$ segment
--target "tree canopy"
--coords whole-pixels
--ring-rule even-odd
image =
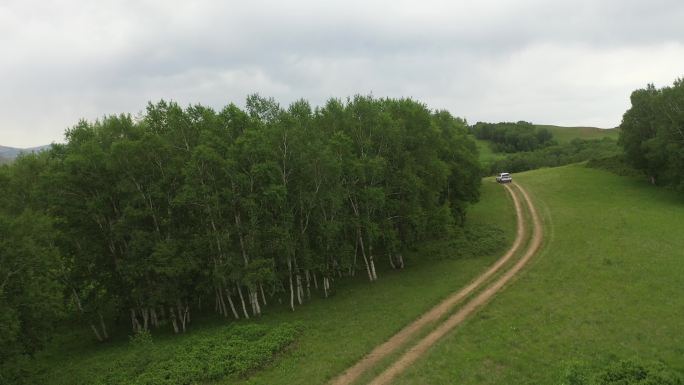
[[[134,333],[165,325],[178,333],[186,330],[195,311],[212,311],[229,318],[258,317],[270,301],[281,300],[293,309],[303,304],[317,288],[324,298],[333,293],[336,279],[361,273],[376,281],[380,259],[395,268],[404,267],[403,253],[419,241],[445,235],[450,226],[463,222],[468,204],[479,200],[480,172],[476,147],[463,120],[409,99],[379,99],[360,95],[346,100],[333,99],[316,109],[303,99],[283,108],[272,99],[251,95],[243,109],[231,104],[218,111],[197,104],[184,108],[170,101],[148,105],[145,113],[135,118],[126,114],[110,116],[94,122],[82,121],[66,132],[66,142],[39,154],[25,155],[1,169],[2,201],[0,207],[0,300],[6,308],[0,340],[26,353],[35,348],[64,309],[90,330],[98,340],[108,339],[112,325],[125,319]],[[27,301],[40,304],[29,309],[19,305]]]
[[[531,123],[523,121],[514,122],[509,122],[491,123],[479,122],[472,126],[471,130],[477,139],[488,140],[492,143],[492,150],[496,152],[501,152],[510,153],[531,151],[555,144],[552,133],[547,129],[543,127],[536,127]]]
[[[657,89],[650,83],[646,88],[635,90],[630,96],[631,106],[624,114],[620,127],[620,136],[619,143],[623,146],[627,161],[636,168],[645,172],[649,177],[652,183],[674,187],[680,190],[684,190],[684,79],[678,79],[670,86]]]

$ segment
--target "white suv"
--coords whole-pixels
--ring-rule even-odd
[[[496,177],[496,181],[499,183],[508,183],[512,182],[512,178],[510,174],[508,173],[501,173]]]

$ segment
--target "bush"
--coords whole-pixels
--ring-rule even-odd
[[[642,363],[636,360],[622,360],[612,363],[604,368],[592,372],[586,364],[574,362],[568,365],[564,372],[560,385],[684,385],[684,377],[679,373],[667,367],[663,363],[657,362]]]
[[[629,360],[624,361],[620,361],[611,365],[599,374],[595,379],[594,384],[599,385],[682,385],[684,382],[681,375],[669,369],[663,363],[657,363],[643,364]]]
[[[294,341],[300,329],[299,325],[283,324],[273,327],[256,324],[243,324],[197,332],[168,340],[160,340],[153,343],[149,333],[140,333],[132,336],[124,354],[116,359],[109,360],[97,359],[97,365],[90,366],[84,365],[88,369],[71,374],[70,378],[61,380],[64,384],[80,385],[186,385],[218,380],[228,376],[240,376],[265,365],[272,360],[274,356]],[[49,381],[37,379],[36,383],[46,383]],[[59,383],[59,379],[51,379],[50,383]]]
[[[506,249],[508,245],[505,235],[505,231],[499,227],[491,225],[475,223],[469,223],[465,226],[453,226],[451,230],[448,238],[435,241],[426,242],[420,246],[421,254],[421,259],[437,260],[469,258],[477,258],[486,255],[491,255]]]
[[[621,176],[630,176],[645,177],[645,174],[641,171],[634,168],[627,163],[624,154],[595,159],[591,159],[587,164],[587,167],[605,170]]]
[[[488,140],[492,143],[492,149],[496,152],[515,153],[513,152],[531,151],[551,145],[555,143],[551,132],[544,128],[537,128],[529,122],[520,121],[515,123],[510,122],[492,123],[479,122],[470,128],[471,132],[475,135],[477,139]]]

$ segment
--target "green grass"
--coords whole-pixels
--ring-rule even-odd
[[[495,260],[511,243],[515,234],[515,215],[510,199],[502,187],[492,183],[484,183],[481,202],[473,206],[469,212],[464,238],[457,241],[448,240],[426,244],[405,256],[407,267],[402,271],[387,270],[388,261],[379,259],[379,280],[372,284],[367,282],[362,272],[354,279],[337,280],[336,296],[328,299],[314,298],[294,312],[289,311],[285,305],[267,306],[263,318],[251,322],[268,330],[276,330],[280,325],[296,323],[300,326],[296,340],[282,352],[270,357],[264,368],[236,372],[214,384],[321,384],[335,376],[449,294],[463,286]],[[72,337],[62,338],[38,358],[34,368],[41,368],[41,384],[94,383],[98,372],[116,371],[133,353],[126,339],[101,346],[89,342],[84,331],[76,334],[82,339],[78,342]],[[187,335],[175,336],[166,334],[153,337],[154,345],[166,351],[172,351],[180,346],[191,346],[195,335],[209,337],[227,334],[233,322],[212,319],[193,323]],[[207,355],[207,361],[213,360],[212,356]],[[265,363],[259,358],[259,366]]]
[[[558,384],[566,368],[577,362],[595,372],[620,359],[661,361],[675,370],[684,371],[684,232],[684,199],[676,193],[651,186],[640,178],[620,177],[604,171],[574,165],[516,174],[516,178],[531,194],[545,221],[546,242],[542,251],[516,280],[495,297],[487,306],[441,341],[422,359],[406,371],[396,384]]]
[[[559,143],[567,143],[577,138],[589,140],[594,139],[601,139],[605,137],[611,138],[617,140],[619,135],[619,130],[615,128],[609,129],[604,129],[593,127],[564,127],[552,125],[534,125],[538,128],[544,128],[548,129]]]
[[[484,170],[488,170],[491,166],[491,164],[498,160],[503,159],[507,156],[507,154],[494,152],[491,147],[490,141],[486,140],[476,139],[473,136],[473,139],[476,143],[477,147],[479,151],[479,160]]]
[[[480,154],[479,158],[481,163],[486,164],[499,159],[503,158],[507,155],[503,153],[497,153],[493,151],[490,145],[490,142],[486,140],[474,139],[477,145]]]

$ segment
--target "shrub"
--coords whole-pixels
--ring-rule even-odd
[[[614,156],[592,159],[587,163],[587,167],[605,170],[621,176],[636,176],[645,177],[645,174],[641,171],[634,168],[628,164],[623,154],[614,155]]]
[[[300,329],[299,325],[283,324],[273,327],[257,324],[241,324],[189,334],[170,340],[160,340],[153,343],[149,333],[138,333],[130,338],[130,343],[125,347],[126,353],[110,361],[98,359],[98,364],[78,373],[73,373],[72,378],[61,380],[71,385],[185,385],[215,381],[228,376],[241,376],[270,362],[275,355],[294,341]],[[43,384],[48,381],[36,381]]]
[[[636,360],[621,360],[612,363],[598,370],[591,371],[586,364],[575,362],[570,363],[565,369],[563,374],[563,378],[559,385],[684,385],[684,377],[679,373],[659,362],[653,362],[643,363]]]

